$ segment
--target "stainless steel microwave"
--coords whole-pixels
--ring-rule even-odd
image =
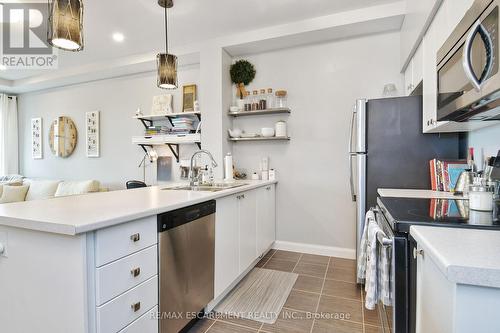
[[[454,121],[458,122],[475,121],[500,121],[500,84],[499,61],[499,8],[500,0],[476,0],[439,51],[437,55],[437,85],[438,89],[437,104],[438,121]]]

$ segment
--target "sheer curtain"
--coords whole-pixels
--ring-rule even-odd
[[[18,142],[18,128],[17,105],[17,98],[14,96],[9,96],[5,94],[0,94],[0,176],[19,173]]]

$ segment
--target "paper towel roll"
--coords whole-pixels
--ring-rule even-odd
[[[233,180],[233,159],[231,153],[228,153],[224,158],[224,180]]]

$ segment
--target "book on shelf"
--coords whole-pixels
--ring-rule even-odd
[[[431,187],[433,191],[441,191],[452,192],[454,189],[458,179],[461,173],[469,168],[466,160],[460,160],[434,159],[429,161],[430,178],[431,182]]]

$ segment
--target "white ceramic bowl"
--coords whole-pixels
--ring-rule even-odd
[[[235,138],[237,138],[241,137],[242,134],[242,130],[240,129],[237,128],[233,129],[228,129],[228,130],[230,137]]]
[[[264,137],[274,137],[275,133],[275,132],[274,128],[262,128],[261,131],[261,135]]]

